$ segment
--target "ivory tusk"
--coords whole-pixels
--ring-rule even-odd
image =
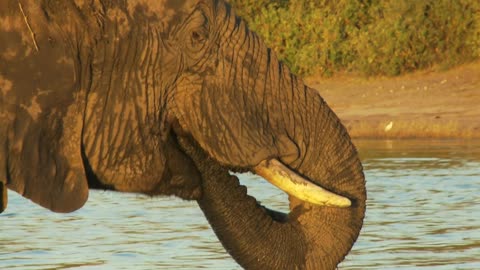
[[[261,176],[280,189],[293,196],[303,201],[322,206],[347,207],[351,206],[351,202],[348,198],[335,194],[309,181],[298,175],[276,159],[262,161],[260,164],[254,167],[255,173]]]

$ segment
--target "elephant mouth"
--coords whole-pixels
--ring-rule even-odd
[[[314,205],[336,207],[343,208],[351,206],[351,201],[347,198],[336,194],[320,186],[297,174],[280,161],[276,159],[271,159],[269,160],[265,160],[261,162],[253,169],[256,174],[262,177],[278,188],[290,195],[302,201],[310,203]]]
[[[318,206],[324,206],[340,208],[347,208],[352,206],[352,201],[348,198],[337,194],[325,188],[303,176],[291,169],[285,164],[276,158],[271,158],[260,161],[256,166],[249,167],[225,166],[221,166],[231,172],[235,172],[240,173],[250,171],[261,177],[290,196],[299,200]],[[193,153],[199,151],[205,153],[202,147],[195,140],[182,130],[178,122],[174,122],[173,129],[180,147],[189,156],[195,160]],[[193,163],[186,163],[183,158],[182,167],[192,168]],[[212,156],[209,155],[210,158],[222,164]],[[197,164],[196,169],[201,171]],[[200,197],[195,196],[196,200]],[[196,151],[191,150],[196,148]]]

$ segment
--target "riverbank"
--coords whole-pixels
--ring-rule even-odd
[[[463,65],[447,71],[429,70],[392,78],[386,77],[363,78],[344,75],[326,79],[317,77],[310,77],[305,79],[308,85],[317,89],[325,100],[340,118],[353,138],[476,138],[480,138],[480,61]]]

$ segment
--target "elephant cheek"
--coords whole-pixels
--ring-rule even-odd
[[[197,200],[201,198],[202,194],[200,175],[198,170],[191,159],[181,150],[179,148],[176,142],[172,136],[170,136],[165,147],[164,154],[165,154],[166,162],[164,172],[161,180],[157,186],[151,191],[151,195],[161,194],[168,195],[173,195],[181,198],[185,200]]]

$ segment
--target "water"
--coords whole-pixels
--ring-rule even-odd
[[[368,208],[364,226],[361,234],[353,249],[339,269],[480,269],[480,142],[442,141],[359,141],[357,144],[364,164],[368,191]],[[239,269],[218,241],[195,203],[172,198],[155,198],[109,192],[91,192],[88,203],[79,211],[69,214],[54,214],[11,192],[8,210],[0,216],[0,269],[199,269]],[[263,203],[276,209],[286,211],[286,196],[265,182],[251,175],[242,175],[242,182],[249,186],[249,193],[259,197]]]

